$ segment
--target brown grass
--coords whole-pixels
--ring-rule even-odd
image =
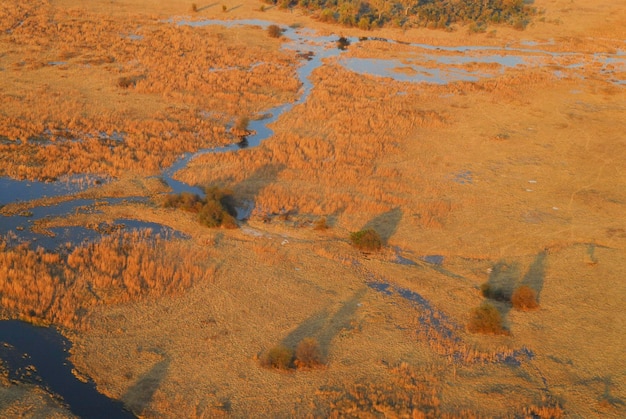
[[[40,248],[33,250],[26,245],[10,247],[5,240],[0,241],[0,303],[3,317],[19,318],[38,323],[53,323],[72,328],[88,326],[86,315],[91,308],[98,305],[116,304],[138,299],[178,293],[187,288],[196,280],[210,280],[212,270],[202,250],[187,247],[178,242],[169,242],[152,235],[149,231],[141,232],[129,233],[118,232],[104,238],[99,242],[68,249],[61,253],[50,253]]]
[[[241,42],[227,30],[189,27],[160,23],[147,16],[120,19],[74,10],[57,9],[43,0],[21,5],[4,3],[0,9],[0,20],[13,30],[0,40],[7,68],[1,83],[0,136],[24,142],[33,136],[52,140],[45,147],[15,142],[0,147],[0,175],[31,179],[54,178],[67,174],[90,172],[118,176],[127,171],[149,174],[169,165],[183,152],[236,141],[224,129],[234,115],[253,114],[293,98],[299,86],[294,74],[295,54],[278,51],[278,45],[260,40],[254,44]],[[111,134],[124,133],[124,140],[120,143],[100,136]],[[48,65],[48,61],[66,61],[65,65],[58,68]],[[209,68],[234,70],[210,72]]]

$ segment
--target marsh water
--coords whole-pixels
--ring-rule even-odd
[[[314,87],[309,78],[314,70],[328,63],[336,63],[353,72],[402,82],[443,84],[461,81],[475,81],[499,75],[512,68],[520,66],[549,68],[558,77],[576,77],[583,78],[583,67],[590,65],[600,67],[600,71],[611,74],[622,74],[626,65],[626,53],[619,51],[614,54],[557,53],[541,49],[537,43],[521,43],[519,47],[447,46],[435,46],[424,44],[402,44],[410,53],[394,59],[355,57],[351,52],[355,49],[369,50],[376,43],[399,43],[392,40],[376,38],[341,38],[337,35],[321,36],[305,28],[283,27],[284,48],[300,52],[302,60],[296,74],[302,86],[298,100],[265,111],[267,118],[251,121],[249,129],[255,133],[246,138],[245,142],[224,147],[206,149],[186,154],[170,167],[164,169],[161,175],[174,192],[188,191],[201,194],[202,190],[174,179],[176,172],[187,166],[193,158],[206,153],[236,152],[243,147],[255,147],[274,134],[269,125],[296,106],[305,102]],[[18,321],[0,321],[0,343],[6,343],[0,353],[12,379],[37,383],[55,394],[60,395],[74,413],[86,417],[134,417],[118,402],[110,400],[96,391],[92,383],[79,382],[73,375],[67,359],[68,342],[53,329],[36,327]],[[0,178],[0,205],[30,201],[45,197],[71,197],[56,205],[35,207],[17,215],[0,216],[0,234],[17,242],[27,241],[50,250],[64,244],[75,246],[98,239],[101,235],[98,231],[77,227],[62,227],[50,229],[49,234],[34,233],[31,228],[35,221],[46,217],[67,215],[81,211],[97,211],[98,205],[114,205],[121,200],[111,198],[96,200],[72,199],[71,195],[95,183],[77,182],[70,179],[45,183]],[[213,20],[192,21],[172,19],[171,24],[186,25],[193,27],[211,25],[233,26],[250,25],[266,28],[273,22],[254,20],[225,21]],[[166,235],[178,234],[160,225],[133,220],[116,220],[118,224],[130,229],[150,228]],[[420,304],[425,304],[407,291],[397,290],[403,297]],[[380,291],[388,292],[388,286],[369,285]],[[616,84],[626,84],[616,76],[612,81]],[[441,264],[442,260],[437,259],[428,262]],[[121,133],[118,140],[124,141]]]

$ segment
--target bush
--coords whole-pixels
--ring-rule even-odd
[[[492,299],[497,301],[508,302],[510,301],[510,294],[504,290],[493,286],[488,282],[481,284],[480,288],[482,295],[486,298]]]
[[[282,35],[282,31],[280,27],[278,25],[272,24],[273,25],[269,25],[268,30],[267,28],[269,36],[273,38],[278,38]]]
[[[295,354],[295,363],[298,368],[314,368],[322,365],[322,361],[321,352],[317,340],[313,338],[305,338],[297,346]]]
[[[353,245],[360,250],[368,251],[372,251],[379,250],[382,246],[382,241],[380,236],[375,230],[371,229],[367,229],[356,232],[351,233],[350,238]]]
[[[292,363],[293,359],[293,351],[290,349],[282,345],[277,345],[272,348],[266,353],[261,362],[263,366],[268,367],[285,370],[291,368]]]
[[[500,313],[496,307],[489,303],[484,303],[480,306],[472,310],[467,329],[472,333],[495,334],[500,334],[504,333],[502,325],[502,318]]]
[[[249,123],[250,121],[249,117],[245,116],[240,116],[237,120],[235,124],[235,127],[238,131],[243,132],[247,132]]]
[[[514,308],[519,310],[526,311],[535,309],[539,307],[536,296],[536,292],[531,288],[524,285],[517,288],[514,292],[511,298],[511,302]]]
[[[135,85],[136,83],[135,79],[131,77],[128,77],[124,76],[119,78],[118,77],[117,83],[118,87],[126,89],[131,87]]]
[[[319,231],[328,229],[329,227],[326,217],[322,217],[315,222],[313,226],[313,229]]]
[[[232,196],[229,191],[215,187],[209,187],[205,189],[205,197],[201,198],[196,194],[185,192],[178,194],[172,194],[165,197],[162,203],[162,207],[181,209],[185,211],[198,214],[197,217],[198,222],[208,227],[213,228],[222,226],[226,228],[236,228],[237,225],[235,217],[236,213]]]

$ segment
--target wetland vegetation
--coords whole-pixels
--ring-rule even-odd
[[[57,329],[72,346],[56,362],[74,366],[69,381],[82,382],[116,408],[146,418],[402,416],[413,417],[624,417],[626,397],[623,332],[626,265],[624,146],[626,8],[608,0],[592,5],[560,0],[513,1],[325,2],[282,2],[260,8],[258,0],[246,0],[234,6],[173,1],[157,5],[146,0],[101,1],[37,0],[0,3],[0,316],[8,321],[0,324],[0,417],[75,417],[77,401],[45,383],[46,368],[19,339],[33,335],[45,350],[47,335]],[[16,319],[44,327],[33,330]]]

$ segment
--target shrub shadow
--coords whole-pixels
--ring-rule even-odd
[[[387,244],[388,240],[395,234],[403,214],[401,208],[397,207],[396,208],[377,216],[369,221],[363,226],[362,230],[373,229],[379,234],[384,244]]]
[[[488,279],[487,283],[489,287],[489,293],[488,298],[498,301],[502,301],[506,302],[510,301],[512,295],[516,287],[520,273],[519,265],[517,263],[509,264],[503,261],[500,261],[494,265]]]
[[[134,413],[140,415],[150,403],[156,391],[165,377],[170,363],[170,359],[166,359],[156,364],[145,374],[136,381],[126,392],[122,398],[126,407]]]
[[[540,294],[543,288],[545,277],[545,260],[547,256],[547,252],[542,250],[535,258],[528,271],[522,279],[519,285],[522,286],[528,286],[536,292],[537,302],[539,302]]]
[[[364,288],[355,293],[351,298],[344,302],[337,312],[331,316],[326,310],[315,314],[303,322],[280,343],[289,348],[295,348],[300,341],[306,337],[314,337],[318,342],[322,356],[326,358],[328,354],[332,340],[343,330],[348,330],[352,329],[352,321],[362,298],[368,289]]]
[[[237,217],[240,221],[248,219],[251,212],[255,209],[256,205],[255,201],[259,194],[263,189],[277,180],[280,173],[286,167],[281,164],[266,164],[253,172],[243,180],[238,183],[231,188],[235,196],[239,198],[236,204],[238,213]]]
[[[198,8],[197,11],[199,12],[204,10],[215,6],[219,4],[218,2],[214,2],[214,3],[209,4]]]

